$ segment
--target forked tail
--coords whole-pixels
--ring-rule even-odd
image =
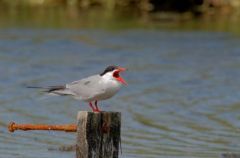
[[[46,87],[36,86],[29,86],[26,88],[31,88],[42,89],[44,93],[45,92],[50,94],[53,93],[51,94],[64,95],[70,95],[68,91],[65,86],[50,86]]]

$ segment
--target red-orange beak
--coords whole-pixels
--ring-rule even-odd
[[[119,82],[125,85],[127,85],[127,83],[119,74],[119,73],[127,70],[126,68],[118,67],[114,74],[113,75]]]
[[[126,71],[128,69],[121,67],[116,68],[120,71],[118,72]]]

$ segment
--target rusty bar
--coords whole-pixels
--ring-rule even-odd
[[[25,130],[23,131],[32,130],[54,130],[59,131],[72,132],[76,132],[77,130],[77,126],[74,124],[58,125],[54,125],[38,124],[17,124],[14,122],[10,122],[8,126],[8,127],[9,132],[14,132],[16,130]]]

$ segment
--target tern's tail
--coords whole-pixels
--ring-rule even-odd
[[[33,86],[29,86],[26,88],[36,88],[44,90],[42,91],[50,94],[65,95],[70,95],[69,91],[67,90],[65,86],[53,86],[45,87]]]

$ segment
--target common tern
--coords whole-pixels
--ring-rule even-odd
[[[127,85],[126,81],[119,74],[127,69],[118,66],[112,65],[106,68],[102,73],[90,76],[86,78],[68,83],[64,85],[59,86],[37,87],[31,86],[27,88],[40,88],[45,90],[43,91],[52,94],[63,96],[67,95],[72,97],[78,100],[82,100],[83,101],[88,102],[93,112],[100,112],[100,110],[98,106],[98,101],[104,100],[108,99],[112,97],[119,91],[122,86],[123,85]]]

